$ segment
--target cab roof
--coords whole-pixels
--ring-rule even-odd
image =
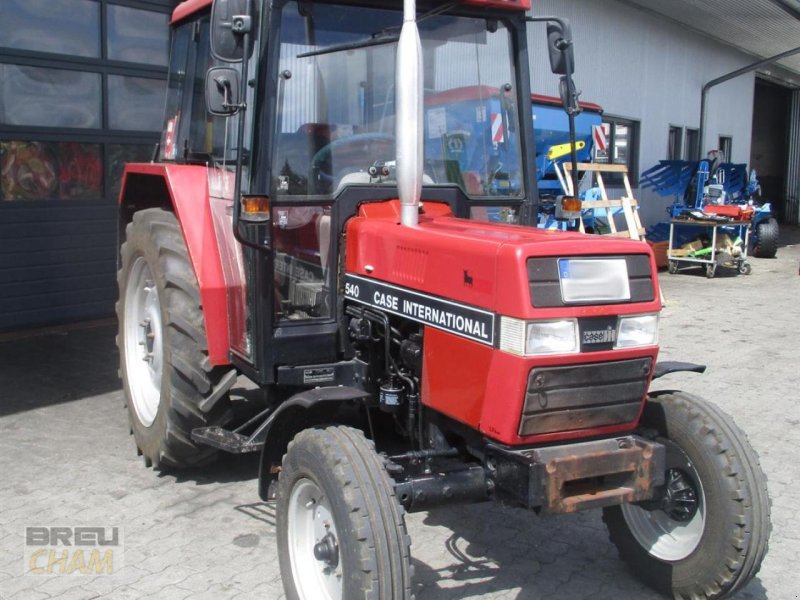
[[[520,11],[530,10],[531,5],[529,0],[461,0],[465,5],[476,6],[483,6]],[[176,7],[172,15],[171,22],[173,24],[178,22],[189,16],[210,6],[213,0],[185,0]]]
[[[185,0],[178,5],[173,12],[171,20],[173,24],[180,21],[189,16],[206,8],[211,6],[213,0]]]

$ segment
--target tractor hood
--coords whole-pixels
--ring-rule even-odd
[[[366,278],[500,314],[522,318],[542,318],[620,314],[660,310],[656,268],[651,250],[646,243],[624,239],[473,221],[454,218],[446,205],[425,202],[417,228],[402,227],[399,223],[399,203],[362,205],[358,216],[349,221],[347,228],[346,269],[348,274]],[[638,276],[644,278],[636,284],[646,291],[629,302],[602,305],[536,308],[530,296],[537,266],[548,262],[529,259],[550,259],[554,269],[559,258],[604,257],[610,256],[638,257]]]

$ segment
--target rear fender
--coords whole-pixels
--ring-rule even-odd
[[[126,165],[122,181],[120,196],[120,233],[124,233],[125,226],[132,218],[134,212],[147,208],[160,207],[173,211],[180,225],[194,272],[198,281],[205,320],[209,359],[212,365],[225,365],[230,363],[229,354],[230,347],[229,320],[226,287],[217,239],[215,233],[208,193],[208,169],[202,166],[167,164],[137,164]]]

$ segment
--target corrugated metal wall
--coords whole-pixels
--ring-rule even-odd
[[[705,82],[753,62],[753,58],[725,45],[703,37],[670,21],[613,0],[540,0],[535,3],[534,13],[538,15],[553,14],[569,18],[572,22],[576,59],[576,85],[583,92],[582,99],[602,104],[607,114],[639,121],[641,126],[639,166],[642,171],[666,157],[669,125],[694,128],[699,126],[700,98],[701,87]],[[719,135],[731,136],[733,140],[733,159],[736,163],[749,161],[754,85],[754,74],[749,74],[714,88],[709,95],[706,147],[702,153],[716,147]],[[532,75],[534,91],[557,96],[557,78],[550,73],[546,50],[544,26],[536,25],[529,37],[532,59]],[[664,208],[670,201],[640,191],[642,220],[648,225],[665,218]]]
[[[788,164],[786,176],[786,201],[784,215],[784,221],[787,223],[800,225],[800,90],[795,90],[792,94],[789,119],[788,146]]]
[[[116,204],[110,200],[107,204],[95,202],[70,202],[60,206],[57,202],[17,203],[3,207],[0,223],[0,331],[23,328],[53,322],[67,322],[113,315],[116,292],[115,276],[116,266]]]

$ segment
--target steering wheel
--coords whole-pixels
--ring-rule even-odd
[[[322,147],[313,157],[311,161],[311,171],[313,181],[326,187],[332,185],[336,179],[334,174],[325,171],[326,165],[330,169],[330,162],[334,152],[343,154],[343,162],[347,165],[354,165],[358,161],[362,161],[365,168],[376,160],[370,145],[377,143],[388,145],[395,145],[395,139],[392,135],[376,132],[368,132],[339,138]],[[348,149],[347,154],[344,149]]]

